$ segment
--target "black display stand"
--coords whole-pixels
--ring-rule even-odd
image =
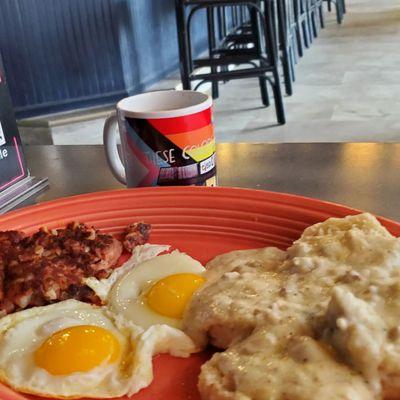
[[[48,186],[48,180],[45,178],[39,178],[31,177],[24,157],[23,150],[11,101],[7,85],[5,74],[0,54],[0,214],[17,207],[42,191]]]

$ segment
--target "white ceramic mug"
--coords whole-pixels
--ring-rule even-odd
[[[116,109],[105,121],[104,130],[104,143],[107,159],[112,172],[117,179],[129,187],[168,185],[215,185],[216,166],[215,161],[215,142],[212,121],[212,99],[207,95],[200,92],[190,91],[176,91],[171,90],[145,93],[123,99],[117,104]],[[116,126],[118,121],[121,143],[121,157],[117,145],[118,140]]]

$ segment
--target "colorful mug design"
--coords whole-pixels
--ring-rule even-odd
[[[202,93],[189,91],[159,91],[126,98],[117,104],[117,113],[110,116],[106,121],[104,131],[104,141],[107,157],[111,168],[116,178],[130,187],[143,186],[184,185],[215,185],[216,164],[215,159],[215,142],[212,121],[212,101],[210,97]],[[117,149],[115,135],[112,128],[118,116],[121,141],[122,164]]]

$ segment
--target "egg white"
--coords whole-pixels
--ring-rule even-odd
[[[156,245],[147,243],[143,245],[137,246],[133,249],[132,256],[120,267],[115,269],[108,278],[99,280],[95,277],[91,277],[84,279],[84,283],[91,288],[102,301],[106,301],[112,287],[118,279],[125,275],[135,267],[140,264],[146,261],[154,258],[160,254],[169,250],[171,246],[167,245]]]
[[[164,316],[154,311],[148,306],[146,295],[154,283],[168,276],[177,274],[188,273],[195,274],[200,276],[205,272],[205,268],[197,261],[185,254],[176,250],[171,253],[159,256],[151,259],[138,265],[119,279],[112,287],[108,296],[106,304],[114,313],[121,315],[126,319],[146,329],[154,325],[161,324],[165,324],[179,329],[181,326],[181,319],[177,319]]]
[[[56,304],[24,310],[0,319],[0,381],[21,392],[57,398],[78,398],[82,397],[107,398],[133,394],[150,384],[153,378],[152,367],[152,356],[160,352],[167,352],[176,356],[186,357],[196,350],[192,341],[183,333],[167,326],[155,326],[146,331],[130,322],[125,321],[121,316],[116,316],[104,307],[97,307],[74,300],[68,300]],[[101,327],[112,333],[120,343],[121,357],[116,363],[100,365],[87,372],[78,372],[67,375],[53,375],[36,365],[34,359],[35,352],[52,334],[66,328],[80,325],[93,325]]]

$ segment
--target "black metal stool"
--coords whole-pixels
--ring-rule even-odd
[[[251,30],[250,17],[246,7],[244,6],[221,6],[217,7],[207,7],[207,22],[209,46],[209,53],[211,57],[218,53],[222,49],[246,48],[255,42],[254,34]],[[213,80],[212,83],[212,96],[215,100],[219,96],[218,81]],[[230,9],[232,24],[231,29],[228,29],[227,16]],[[264,90],[266,94],[264,94],[265,100],[264,104],[269,105],[267,90],[264,83]],[[216,40],[215,19],[217,19],[218,31],[218,41]],[[223,65],[220,67],[222,71],[228,71],[228,65]],[[211,66],[211,72],[217,72],[219,67]]]
[[[273,1],[266,0],[267,13],[262,9],[260,0],[175,0],[180,58],[180,66],[183,89],[191,89],[191,81],[200,80],[200,84],[209,81],[213,83],[213,95],[218,95],[217,82],[222,81],[258,77],[259,81],[262,101],[265,106],[269,105],[267,82],[271,85],[274,97],[277,119],[280,124],[285,124],[285,114],[279,78],[278,57],[276,46],[276,39],[274,35],[274,21],[272,17],[275,13]],[[203,9],[207,10],[209,49],[208,57],[202,58],[193,58],[191,47],[191,38],[190,29],[192,20],[195,13]],[[215,19],[214,10],[220,16],[230,7],[237,7],[245,6],[250,17],[247,26],[242,26],[240,33],[228,32],[227,26],[219,26],[220,40],[216,39]],[[195,70],[202,67],[209,67],[211,72],[203,73],[196,73]],[[230,70],[228,65],[239,65],[244,68]],[[223,23],[224,15],[216,20]]]
[[[292,0],[261,0],[260,4],[262,7],[267,21],[275,21],[274,28],[274,36],[277,40],[277,52],[282,65],[285,90],[286,94],[290,96],[293,92],[292,81],[293,83],[295,73],[294,68],[295,60],[293,48],[292,36],[289,30],[288,21],[290,11],[287,4]],[[238,27],[233,34],[226,34],[224,41],[232,48],[240,46],[253,44],[257,46],[255,35],[251,31],[251,25],[247,24]],[[257,18],[252,12],[251,19],[252,24],[257,24]],[[271,7],[264,3],[274,1],[276,7]],[[267,13],[276,13],[270,16]]]

